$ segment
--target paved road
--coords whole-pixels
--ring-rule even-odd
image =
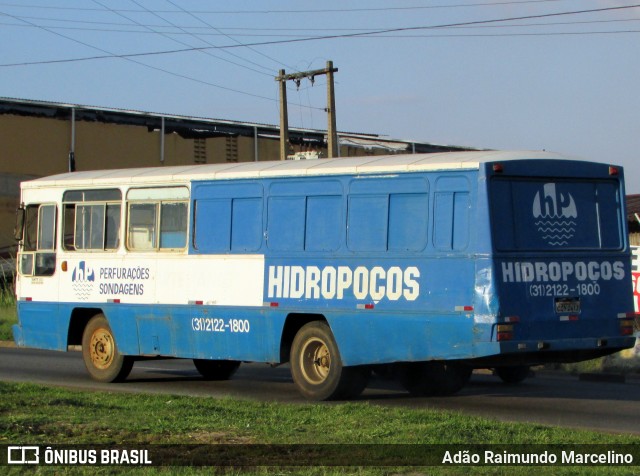
[[[586,382],[570,376],[540,373],[517,386],[504,385],[494,376],[483,374],[474,374],[469,384],[458,394],[452,397],[412,398],[393,382],[373,378],[368,388],[359,399],[381,405],[454,410],[505,421],[530,422],[619,433],[640,434],[640,379],[621,383]],[[104,384],[92,381],[86,372],[79,352],[62,353],[28,349],[0,348],[0,380],[58,385],[73,388],[143,393],[155,393],[218,397],[229,396],[262,400],[303,403],[304,399],[296,392],[287,367],[272,368],[263,364],[244,364],[231,381],[223,382],[206,382],[201,379],[189,360],[154,360],[138,362],[126,382],[118,384]]]

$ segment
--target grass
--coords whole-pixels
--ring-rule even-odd
[[[568,364],[561,364],[556,367],[570,374],[575,375],[586,373],[605,373],[628,374],[635,374],[640,373],[640,358],[637,356],[625,356],[631,352],[627,352],[615,354],[608,356],[586,361]]]
[[[0,340],[13,340],[12,330],[11,329],[12,325],[17,323],[16,304],[14,281],[14,275],[8,270],[16,268],[14,262],[5,258],[0,257]]]
[[[640,437],[551,427],[535,424],[503,423],[448,411],[386,407],[365,402],[354,402],[334,404],[289,404],[243,400],[165,395],[128,394],[70,390],[29,384],[0,382],[0,443],[13,445],[26,444],[38,445],[82,444],[127,446],[168,444],[211,445],[283,444],[378,445],[452,445],[492,444],[507,450],[513,445],[585,444],[614,445],[634,444],[640,449]],[[341,474],[385,474],[392,469],[395,473],[418,474],[416,468],[364,468],[350,467],[321,469],[314,467],[282,470],[282,474]],[[493,468],[489,467],[470,468],[474,474],[529,474],[526,467]],[[599,468],[580,468],[580,475],[585,471],[597,474],[634,474],[628,468],[606,467],[606,473]],[[437,473],[458,474],[463,468],[430,467],[422,469],[429,474]],[[538,467],[536,473],[559,474],[570,467]],[[268,472],[265,468],[253,468],[259,475]],[[373,447],[362,447],[371,452]]]
[[[13,324],[17,324],[16,304],[12,286],[8,286],[0,288],[0,340],[13,340],[13,336],[11,328]]]
[[[17,323],[17,319],[16,310],[15,306],[6,306],[0,305],[0,340],[13,341],[13,336],[11,327]]]

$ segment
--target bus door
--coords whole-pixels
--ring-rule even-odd
[[[55,204],[43,203],[41,204],[30,204],[19,209],[16,230],[16,238],[20,240],[18,259],[18,271],[16,290],[20,323],[25,335],[31,336],[34,341],[25,342],[25,345],[56,349],[66,347],[58,337],[67,334],[58,332],[58,283],[56,265],[56,236],[57,208]]]

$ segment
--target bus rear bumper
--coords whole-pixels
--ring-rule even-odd
[[[615,337],[527,341],[500,342],[500,355],[488,356],[473,360],[474,366],[521,365],[535,365],[551,363],[566,363],[583,361],[605,356],[630,348],[634,347],[636,340],[635,336]]]

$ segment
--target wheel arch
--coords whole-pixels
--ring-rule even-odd
[[[91,318],[98,314],[105,314],[103,309],[99,308],[91,307],[89,308],[74,308],[71,314],[68,331],[67,342],[67,346],[71,346],[82,345],[82,338],[84,330]]]
[[[328,323],[327,319],[323,314],[311,313],[290,313],[286,318],[282,333],[280,345],[280,362],[285,363],[290,360],[291,348],[294,338],[298,331],[305,325],[311,322],[318,321]]]

